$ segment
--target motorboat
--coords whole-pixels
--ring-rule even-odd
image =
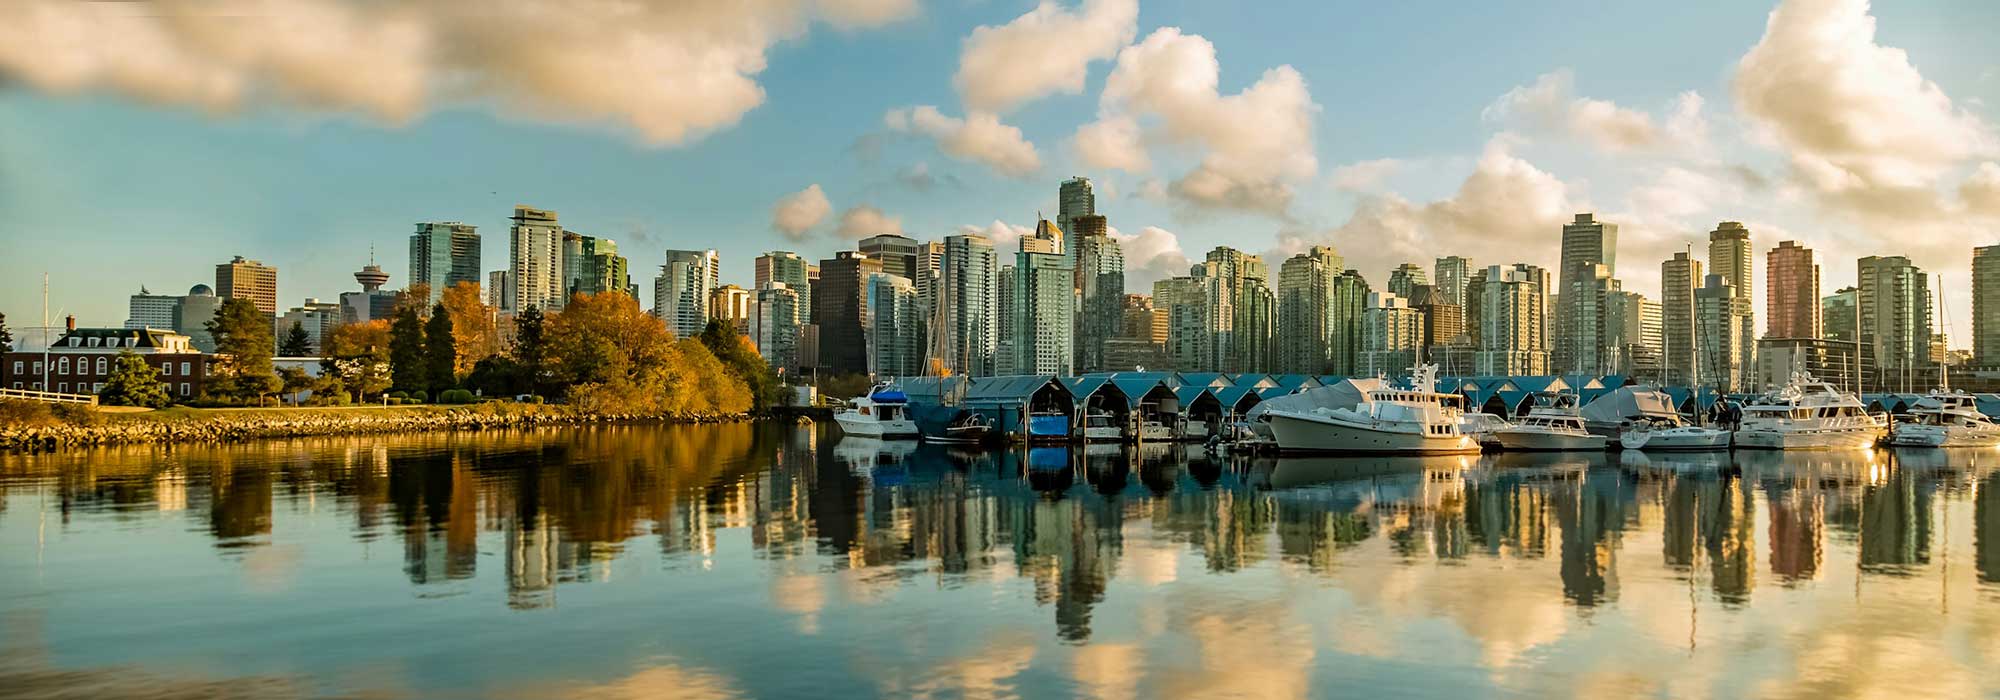
[[[833,417],[846,435],[887,439],[917,438],[920,433],[916,423],[910,416],[907,396],[903,392],[890,389],[886,383],[875,387],[866,395],[854,399]]]
[[[1304,408],[1281,407],[1263,411],[1258,418],[1267,425],[1280,452],[1334,452],[1404,454],[1476,454],[1481,448],[1476,439],[1459,431],[1464,399],[1456,394],[1435,392],[1437,366],[1421,365],[1413,369],[1410,389],[1396,389],[1379,380],[1352,380],[1308,392],[1335,392],[1326,398],[1340,400],[1348,392],[1358,393],[1350,405],[1337,407],[1320,405]]]
[[[919,420],[918,424],[925,442],[944,444],[976,444],[988,441],[995,433],[991,420],[984,415],[973,411],[948,407],[938,407],[937,411],[954,411],[948,418],[941,420],[929,419]]]
[[[1175,437],[1172,428],[1160,421],[1151,419],[1140,422],[1139,438],[1145,442],[1164,442],[1173,441]]]
[[[1976,408],[1976,398],[1966,393],[1937,390],[1919,400],[1891,429],[1888,440],[1889,445],[1903,447],[1936,447],[1940,448],[2000,446],[2000,426]]]
[[[1741,421],[1733,439],[1737,448],[1785,450],[1841,450],[1870,448],[1886,434],[1886,424],[1866,412],[1865,406],[1856,396],[1815,378],[1806,371],[1794,372],[1785,386],[1743,406]]]
[[[1460,417],[1460,432],[1473,437],[1484,449],[1499,449],[1500,443],[1494,432],[1510,425],[1504,417],[1484,412],[1467,412]]]
[[[1086,415],[1083,427],[1083,437],[1086,442],[1117,442],[1123,438],[1123,428],[1112,420],[1110,413],[1095,412]]]
[[[1730,431],[1696,425],[1685,425],[1659,421],[1640,421],[1629,426],[1619,437],[1620,445],[1627,450],[1680,451],[1727,450],[1731,445],[1733,435]]]
[[[1605,450],[1609,440],[1604,436],[1591,433],[1586,427],[1573,394],[1542,393],[1535,396],[1536,403],[1527,415],[1507,426],[1494,431],[1494,435],[1504,449],[1520,451],[1564,451]]]

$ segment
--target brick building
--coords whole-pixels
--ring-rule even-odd
[[[15,389],[91,394],[98,392],[116,366],[116,357],[129,349],[143,358],[159,372],[160,381],[176,401],[190,400],[202,394],[205,379],[217,357],[195,349],[187,335],[160,329],[76,328],[72,319],[66,332],[51,345],[46,355],[48,367],[43,366],[45,354],[40,351],[9,353],[0,358],[0,386]]]

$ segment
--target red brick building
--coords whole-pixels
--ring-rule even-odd
[[[8,353],[0,359],[0,387],[66,393],[95,394],[115,368],[118,355],[127,350],[136,353],[155,369],[168,394],[177,401],[190,400],[200,395],[216,356],[202,353],[191,344],[189,336],[162,329],[76,328],[72,325],[49,349],[46,355],[48,366],[44,367],[44,353],[39,351]]]

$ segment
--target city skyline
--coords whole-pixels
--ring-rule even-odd
[[[240,254],[286,270],[277,297],[283,307],[341,292],[369,249],[398,250],[418,222],[463,221],[491,239],[482,249],[482,273],[505,268],[507,213],[517,203],[563,211],[563,227],[618,242],[638,285],[668,250],[715,246],[724,280],[744,284],[751,260],[767,250],[794,250],[817,261],[865,236],[897,230],[924,242],[975,229],[993,237],[997,250],[1061,206],[1053,182],[1083,174],[1095,182],[1111,230],[1124,240],[1127,292],[1145,292],[1219,244],[1262,256],[1273,267],[1312,245],[1330,244],[1370,279],[1384,280],[1394,266],[1462,254],[1476,267],[1523,262],[1560,272],[1557,250],[1541,243],[1551,225],[1590,211],[1620,227],[1626,289],[1657,290],[1656,264],[1723,221],[1744,221],[1758,257],[1779,240],[1798,240],[1825,260],[1823,289],[1853,285],[1855,258],[1905,254],[1926,270],[1944,272],[1954,339],[1969,338],[1970,300],[1964,248],[1992,243],[2000,196],[1992,123],[1984,105],[2000,100],[2000,69],[1964,61],[1962,29],[1991,6],[1909,3],[1876,7],[1850,2],[1697,8],[1636,41],[1589,30],[1614,26],[1620,14],[1570,16],[1560,7],[1525,8],[1509,22],[1563,14],[1561,29],[1534,30],[1492,48],[1495,61],[1436,89],[1409,92],[1393,82],[1423,64],[1375,35],[1436,19],[1406,8],[1365,18],[1344,17],[1340,8],[1283,8],[1316,19],[1364,20],[1349,38],[1356,45],[1322,46],[1290,30],[1255,28],[1210,8],[1148,2],[905,8],[856,23],[824,18],[795,38],[758,47],[769,66],[745,75],[764,91],[734,119],[661,140],[656,130],[610,109],[595,119],[559,119],[457,100],[427,104],[403,120],[383,120],[363,106],[284,98],[284,89],[248,92],[215,111],[126,97],[97,83],[57,84],[22,57],[0,57],[0,73],[21,79],[0,94],[0,115],[25,127],[0,136],[0,153],[17,173],[0,192],[15,254],[0,262],[0,306],[19,319],[39,311],[39,271],[53,271],[55,306],[98,325],[119,325],[126,296],[141,286],[184,290],[214,258]],[[1809,59],[1805,29],[1835,28],[1842,64],[1865,78],[1807,96],[1845,112],[1857,133],[1808,139],[1832,121],[1792,114],[1757,98],[1783,86],[1772,67]],[[1193,133],[1179,146],[1158,139],[1186,110],[1220,109],[1228,98],[1293,91],[1307,128],[1295,134],[1263,123],[1220,134]],[[1054,81],[1022,67],[1011,91],[975,80],[979,64],[1028,30],[1077,39],[1095,48]],[[860,100],[815,100],[816,59],[896,71],[910,92]],[[1213,93],[1156,95],[1132,92],[1154,54],[1197,58],[1181,71],[1217,66]],[[1240,172],[1221,167],[1232,137],[1250,132],[1289,141],[1273,152],[1302,157],[1291,171]],[[105,293],[59,273],[80,254],[101,258],[130,288]],[[1598,41],[1622,49],[1589,66],[1542,48],[1520,48],[1556,34],[1582,52]],[[1115,135],[1129,117],[1148,167],[1111,157],[1092,136]],[[1337,69],[1365,47],[1395,71],[1376,79],[1352,78]],[[997,142],[1033,144],[1034,165],[972,154]],[[401,168],[449,151],[478,178],[443,177],[431,166]],[[1431,26],[1441,41],[1482,31],[1478,16]],[[283,89],[286,79],[253,66],[223,66],[248,82]],[[1868,209],[1869,194],[1902,195],[1896,217]],[[197,185],[216,189],[198,212],[166,204],[193,201]],[[397,287],[411,280],[400,256],[383,256]],[[933,56],[925,69],[883,64],[916,54]],[[185,173],[168,165],[213,160],[215,172]],[[112,148],[119,138],[148,138],[147,148]],[[120,183],[109,199],[83,182]],[[1752,264],[1761,309],[1763,264]],[[1284,208],[1253,195],[1287,194]],[[498,145],[519,137],[527,156]]]

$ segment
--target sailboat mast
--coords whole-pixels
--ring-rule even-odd
[[[1950,357],[1949,342],[1949,313],[1946,305],[1942,272],[1937,277],[1937,291],[1940,314],[1943,318],[1944,331],[1942,341],[1944,353],[1938,358],[1941,380],[1941,388],[1946,393],[1950,393],[1949,372],[1949,361]]]

